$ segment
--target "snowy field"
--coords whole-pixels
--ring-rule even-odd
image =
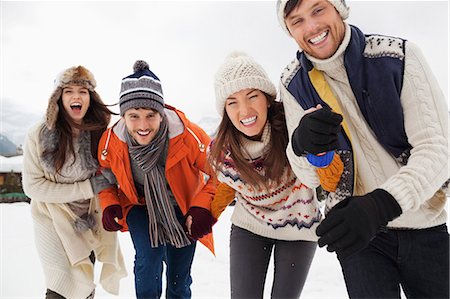
[[[34,237],[29,205],[25,203],[16,203],[14,204],[0,204],[0,298],[43,298],[45,291],[44,279],[39,260],[34,243]],[[228,208],[214,227],[214,231],[216,247],[216,258],[200,244],[198,244],[192,271],[193,281],[192,290],[193,298],[229,298],[229,242],[230,218],[233,208]],[[302,298],[347,298],[343,279],[338,262],[334,255],[323,249],[318,249],[314,258],[311,269],[302,294]],[[135,298],[134,291],[133,270],[134,250],[129,233],[120,233],[120,240],[129,275],[121,281],[120,296],[109,295],[98,285],[96,292],[96,298]],[[265,289],[265,298],[270,298],[271,283],[273,275],[273,267],[270,266]],[[95,278],[99,278],[99,270]]]

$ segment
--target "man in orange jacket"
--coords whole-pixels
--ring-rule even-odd
[[[162,283],[163,261],[166,265],[166,298],[191,298],[190,286],[192,282],[190,272],[197,238],[214,253],[213,239],[211,234],[214,221],[210,211],[211,202],[214,196],[216,187],[207,169],[206,148],[210,141],[209,136],[199,127],[188,120],[182,112],[164,103],[160,80],[150,69],[146,61],[138,60],[134,65],[134,73],[122,79],[120,97],[120,111],[121,119],[104,133],[99,144],[99,161],[104,173],[112,172],[117,183],[99,193],[103,214],[102,221],[105,229],[110,231],[129,230],[136,251],[134,269],[136,294],[137,298],[160,298],[162,291]]]

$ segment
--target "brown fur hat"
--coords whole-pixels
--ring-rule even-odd
[[[46,115],[46,125],[49,130],[53,129],[57,120],[59,111],[58,102],[61,98],[63,88],[67,87],[69,85],[73,84],[82,86],[88,89],[91,93],[91,101],[95,100],[98,102],[103,103],[99,95],[94,90],[96,86],[96,81],[93,75],[89,70],[82,66],[74,66],[63,71],[59,73],[55,80],[54,88],[55,88],[52,94],[49,99]]]

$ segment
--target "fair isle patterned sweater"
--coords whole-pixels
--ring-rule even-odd
[[[280,179],[280,183],[273,182],[269,183],[268,189],[250,186],[240,176],[231,158],[227,155],[218,174],[218,180],[236,190],[236,203],[231,220],[233,224],[263,237],[282,240],[297,240],[316,241],[317,237],[315,233],[316,228],[321,218],[318,202],[314,195],[314,191],[307,187],[287,168]],[[252,141],[245,138],[241,138],[241,144],[247,153],[247,157],[254,167],[255,171],[263,175],[267,170],[263,165],[264,150],[270,142],[270,128],[267,124],[261,141]]]

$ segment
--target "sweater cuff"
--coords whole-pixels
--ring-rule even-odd
[[[322,168],[317,168],[316,171],[319,177],[321,186],[325,190],[329,192],[335,192],[340,179],[343,172],[344,166],[340,157],[336,152],[333,159],[330,164],[326,167]]]

